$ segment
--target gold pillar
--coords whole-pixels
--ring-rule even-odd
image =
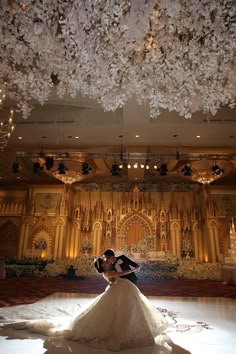
[[[198,228],[195,224],[195,226],[193,230],[193,234],[194,250],[194,256],[195,260],[199,260],[199,251],[198,236]]]
[[[24,222],[21,227],[20,234],[20,240],[18,250],[17,258],[20,259],[22,258],[23,252],[23,248],[25,233],[25,226],[26,226],[25,222]]]
[[[177,255],[176,242],[176,234],[175,236],[176,232],[176,229],[172,229],[171,232],[171,247],[172,253],[173,255]]]
[[[58,258],[58,251],[59,243],[60,231],[60,227],[59,223],[56,227],[56,231],[55,242],[54,247],[53,258],[56,259]]]
[[[216,254],[215,241],[214,237],[213,230],[214,229],[210,228],[209,233],[210,238],[210,242],[211,258],[211,262],[216,262]]]
[[[29,234],[29,229],[30,223],[29,225],[29,220],[26,220],[25,229],[23,244],[22,251],[22,255],[20,256],[24,256],[26,252],[28,240]]]

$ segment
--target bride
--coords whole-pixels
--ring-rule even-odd
[[[95,302],[84,312],[73,320],[71,325],[71,329],[68,337],[79,342],[88,344],[94,347],[108,349],[114,351],[118,351],[123,349],[150,346],[155,344],[155,338],[163,333],[169,326],[168,320],[164,317],[159,312],[130,280],[120,277],[128,274],[136,270],[131,270],[120,272],[108,271],[109,264],[102,258],[98,258],[95,262],[95,267],[98,273],[102,273],[109,284],[104,293],[97,297]]]
[[[136,270],[131,270],[120,272],[116,272],[109,270],[109,265],[102,257],[95,260],[94,266],[97,272],[102,274],[109,284],[103,293],[96,297],[90,306],[82,312],[76,311],[74,317],[68,318],[68,313],[64,307],[60,314],[60,318],[57,312],[50,307],[46,308],[39,304],[16,306],[5,310],[5,319],[3,310],[1,320],[2,324],[7,323],[6,319],[11,312],[16,317],[25,319],[14,324],[10,319],[8,326],[12,326],[16,329],[26,329],[30,331],[41,333],[55,337],[60,336],[99,349],[105,349],[113,351],[118,351],[129,348],[136,348],[150,346],[157,344],[165,347],[165,352],[172,350],[165,341],[163,333],[170,325],[168,319],[161,314],[130,280],[120,277]],[[61,316],[62,311],[66,315],[64,320]],[[66,324],[66,318],[68,321],[62,331],[62,324]],[[57,314],[60,320],[55,320]],[[29,315],[25,316],[27,310]],[[27,309],[29,306],[31,310]]]

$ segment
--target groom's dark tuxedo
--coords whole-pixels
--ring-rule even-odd
[[[115,270],[116,269],[115,265],[117,264],[121,267],[122,271],[124,271],[129,270],[138,266],[139,265],[124,255],[119,255],[121,256],[116,257],[116,261],[114,265]],[[133,272],[126,275],[120,277],[122,278],[126,278],[135,284],[137,283],[137,277],[135,273]]]

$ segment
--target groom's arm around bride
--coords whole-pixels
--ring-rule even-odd
[[[111,249],[109,249],[104,252],[104,256],[105,256],[109,264],[113,265],[115,270],[117,271],[119,270],[124,271],[135,268],[138,271],[140,269],[140,265],[139,265],[135,262],[126,256],[125,255],[121,255],[117,257],[115,256],[115,252]],[[132,273],[122,276],[122,278],[126,278],[135,284],[137,284],[137,277],[135,273],[133,271]]]

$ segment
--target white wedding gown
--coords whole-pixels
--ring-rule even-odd
[[[167,349],[172,351],[165,342],[162,334],[170,325],[170,320],[162,315],[157,309],[139,290],[133,283],[126,279],[117,278],[115,282],[112,286],[108,286],[104,292],[96,298],[88,308],[82,312],[78,307],[73,309],[69,308],[55,308],[37,303],[29,305],[24,305],[1,309],[0,314],[0,321],[1,325],[20,329],[25,329],[46,335],[55,336],[61,336],[95,348],[99,348],[114,351],[119,351],[123,349],[145,347],[157,344],[162,345]],[[71,317],[72,310],[75,315]]]

